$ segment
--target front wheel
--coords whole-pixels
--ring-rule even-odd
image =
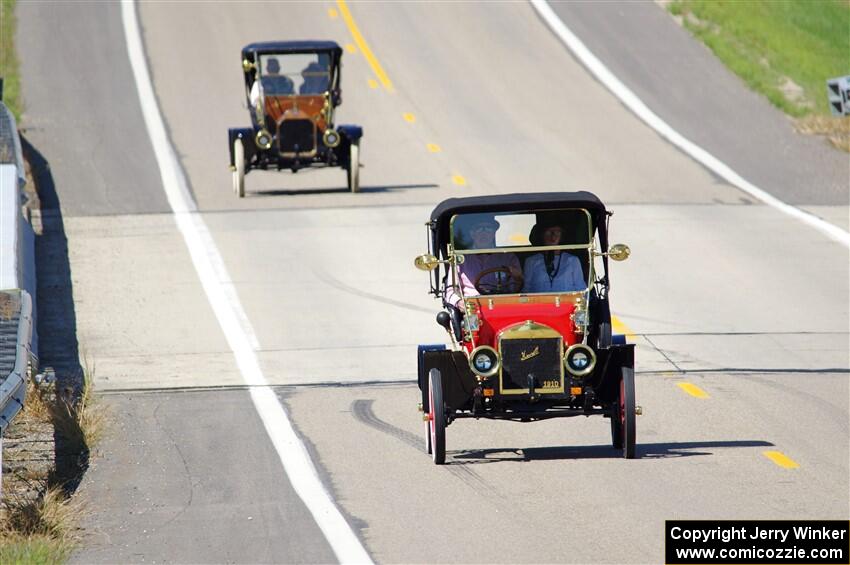
[[[359,140],[350,142],[349,152],[350,151],[347,175],[348,188],[353,193],[357,193],[360,191],[359,176],[359,170],[360,166],[359,159]]]
[[[435,368],[430,370],[428,382],[429,390],[429,424],[431,451],[432,458],[435,464],[440,465],[445,464],[445,406],[443,400],[443,396],[441,375],[439,370]]]
[[[630,367],[622,367],[621,372],[619,403],[619,419],[621,427],[622,439],[622,448],[624,458],[631,459],[635,457],[636,437],[636,412],[635,408],[636,404],[635,395],[634,370]]]
[[[233,172],[233,188],[235,193],[239,198],[243,198],[245,194],[245,156],[244,147],[241,137],[234,140],[233,152],[235,169]]]

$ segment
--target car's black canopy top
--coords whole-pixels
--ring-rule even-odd
[[[243,47],[242,52],[243,59],[252,54],[277,54],[298,53],[321,52],[333,52],[337,57],[342,53],[342,49],[335,41],[319,40],[296,40],[294,41],[280,41],[258,42],[252,43]]]
[[[599,237],[603,250],[607,250],[606,208],[596,195],[586,191],[572,192],[520,193],[458,198],[452,198],[445,200],[435,207],[430,216],[434,251],[442,251],[444,255],[449,240],[450,222],[453,216],[459,214],[521,212],[532,212],[563,208],[579,208],[588,210],[593,223],[592,230],[599,232]]]

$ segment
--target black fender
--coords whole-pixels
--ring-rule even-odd
[[[340,134],[343,140],[347,141],[349,143],[359,141],[363,135],[363,128],[358,125],[345,124],[337,126],[337,130]]]
[[[433,351],[445,351],[446,347],[445,344],[429,344],[427,345],[419,345],[417,348],[417,369],[418,383],[420,390],[427,390],[427,383],[428,373],[425,369],[425,365],[424,356],[426,352]]]
[[[634,352],[635,344],[625,343],[625,336],[615,334],[612,338],[612,343],[608,348],[596,350],[597,362],[592,378],[592,385],[595,391],[597,399],[604,403],[614,401],[619,393],[619,380],[622,367],[634,368]]]
[[[428,394],[428,375],[431,369],[437,368],[441,375],[443,390],[444,401],[449,408],[456,409],[468,408],[471,404],[477,380],[470,368],[465,352],[447,350],[442,346],[420,346],[419,354],[421,361],[418,374],[418,384],[421,391],[423,411],[429,413]],[[442,349],[426,349],[430,347],[442,347]]]
[[[253,156],[256,152],[256,148],[254,140],[255,133],[253,128],[228,128],[229,163],[230,167],[235,166],[233,150],[235,140],[240,138],[243,140],[243,144],[245,151],[245,157],[247,162],[250,162]]]

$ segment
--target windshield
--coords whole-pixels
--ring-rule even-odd
[[[330,82],[329,62],[330,58],[327,53],[297,53],[295,54],[268,54],[259,56],[259,75],[264,94],[269,95],[289,95],[294,94],[311,95],[322,94],[328,90]]]
[[[489,213],[464,214],[453,216],[451,223],[452,246],[455,252],[464,256],[463,262],[456,266],[455,285],[459,286],[464,296],[480,295],[585,292],[592,278],[591,249],[593,243],[590,216],[585,209],[559,209],[532,212],[495,214]],[[454,289],[449,294],[458,294]]]
[[[591,244],[590,219],[588,212],[582,209],[563,209],[523,213],[491,214],[483,213],[455,215],[452,219],[452,244],[455,251],[462,252],[474,252],[478,250],[521,247],[564,246],[579,246],[586,247]],[[545,231],[551,228],[559,228],[561,233],[558,243],[552,243],[554,239],[544,242],[543,237]]]

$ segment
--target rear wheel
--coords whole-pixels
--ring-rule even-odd
[[[635,393],[634,372],[631,367],[623,367],[621,370],[619,412],[622,429],[622,442],[623,456],[628,459],[635,458],[636,434]]]
[[[233,152],[235,169],[233,172],[233,188],[235,193],[239,198],[243,198],[245,194],[245,155],[243,143],[241,137],[234,140]]]
[[[357,193],[360,191],[359,176],[359,170],[360,166],[359,159],[359,140],[350,142],[350,151],[347,175],[348,188],[353,193]]]
[[[441,375],[438,369],[431,369],[429,373],[429,419],[428,421],[430,434],[431,453],[434,464],[441,465],[445,463],[445,407],[443,401],[443,396]]]

